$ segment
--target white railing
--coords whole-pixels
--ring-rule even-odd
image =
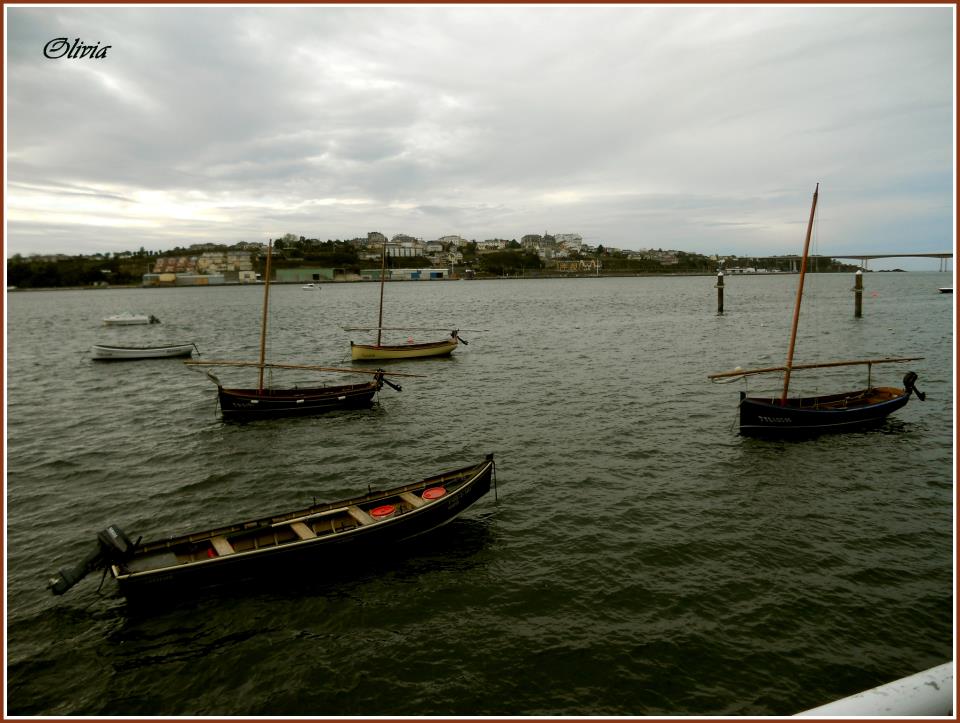
[[[951,716],[954,709],[954,686],[953,661],[933,668],[797,714],[804,717],[868,717],[889,716],[896,717],[919,716]]]

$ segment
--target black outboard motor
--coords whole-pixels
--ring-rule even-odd
[[[912,392],[923,402],[925,399],[926,395],[915,387],[915,383],[919,376],[914,371],[909,371],[904,377],[903,380],[904,388],[908,395]]]
[[[97,549],[92,552],[80,563],[71,567],[64,567],[49,581],[48,586],[55,595],[62,595],[92,571],[105,567],[116,562],[121,562],[131,557],[136,547],[119,527],[112,525],[97,533],[98,543]]]
[[[402,391],[402,386],[387,379],[384,377],[385,371],[382,369],[378,369],[374,379],[381,382],[394,389],[395,391],[400,392]]]

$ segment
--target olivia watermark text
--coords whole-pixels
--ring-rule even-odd
[[[92,45],[88,45],[82,42],[80,38],[76,38],[71,42],[67,37],[51,39],[44,46],[43,53],[46,58],[54,59],[65,58],[72,59],[85,58],[102,59],[107,57],[107,52],[111,45],[102,45],[98,42]]]

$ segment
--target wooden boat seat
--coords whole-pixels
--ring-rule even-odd
[[[211,538],[211,543],[219,556],[229,555],[235,553],[235,549],[225,537],[221,536],[216,536]]]
[[[180,564],[185,560],[179,559],[176,554],[168,550],[141,557],[137,557],[123,565],[124,570],[132,573],[170,567]]]
[[[320,517],[335,515],[346,511],[347,507],[338,507],[340,508],[331,509],[320,512],[311,512],[311,513],[297,518],[281,520],[272,524],[273,527],[277,527],[287,525],[291,525],[297,522],[304,522],[308,520],[315,520]]]
[[[311,528],[302,522],[294,522],[289,525],[292,529],[301,540],[305,540],[314,539],[317,535]]]
[[[361,525],[373,524],[374,520],[370,515],[358,507],[352,505],[347,508],[347,513]]]
[[[409,492],[403,492],[398,496],[414,508],[418,508],[424,505],[425,503],[421,498]]]

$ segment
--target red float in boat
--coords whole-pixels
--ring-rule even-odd
[[[422,498],[426,500],[432,500],[440,498],[446,494],[446,489],[442,487],[433,487],[425,490],[422,495]]]
[[[370,515],[376,520],[388,519],[394,515],[396,510],[396,506],[391,504],[390,504],[377,507],[370,510]]]

